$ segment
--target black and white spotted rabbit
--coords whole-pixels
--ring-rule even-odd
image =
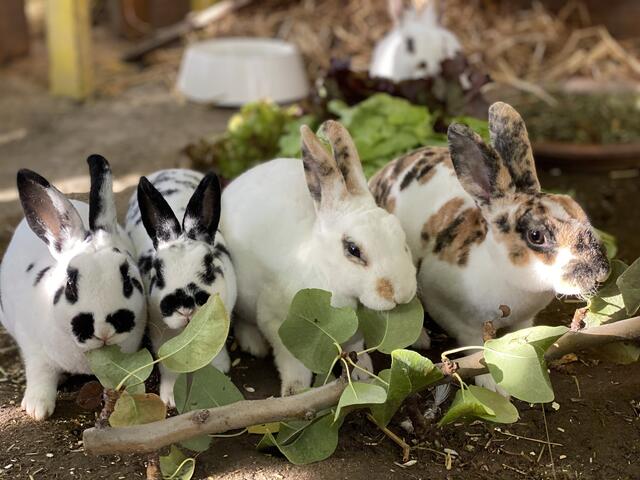
[[[38,421],[49,416],[54,412],[58,382],[63,372],[90,374],[90,369],[84,353],[104,345],[119,345],[124,352],[137,351],[145,327],[146,304],[138,268],[131,253],[133,249],[127,236],[117,223],[110,166],[102,156],[93,155],[88,158],[91,176],[90,204],[69,200],[43,177],[30,170],[20,170],[17,176],[17,186],[25,217],[17,227],[3,259],[0,276],[1,307],[0,320],[17,342],[25,363],[27,384],[21,408]]]
[[[135,246],[147,291],[149,314],[149,335],[155,351],[167,340],[179,334],[199,307],[206,303],[210,295],[218,293],[230,315],[236,302],[236,278],[229,254],[222,236],[217,230],[220,217],[220,185],[217,177],[213,174],[204,175],[195,171],[184,169],[169,169],[156,172],[140,180],[137,192],[131,197],[127,216],[126,229]],[[161,365],[160,396],[167,405],[174,406],[173,388],[177,375]],[[224,373],[230,369],[230,360],[225,347],[211,363]]]

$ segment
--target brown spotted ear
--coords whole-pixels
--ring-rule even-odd
[[[492,199],[499,198],[512,191],[510,176],[499,155],[493,148],[485,144],[481,137],[466,125],[460,124],[451,124],[448,129],[448,139],[450,155],[458,178],[463,187],[475,200],[480,205],[485,205],[490,203]]]
[[[308,188],[317,210],[330,209],[347,196],[347,192],[345,182],[332,155],[324,146],[308,126],[304,125],[300,128],[301,136],[301,147],[303,164]]]
[[[323,123],[320,129],[322,133],[329,141],[332,147],[333,157],[343,177],[348,192],[352,195],[370,195],[366,178],[364,174],[357,150],[351,136],[346,128],[338,122],[330,120]]]
[[[509,171],[513,181],[516,191],[524,193],[535,193],[540,192],[540,186],[537,176],[531,146],[525,124],[522,118],[514,108],[504,102],[496,102],[489,108],[489,125],[491,144],[499,154]]]

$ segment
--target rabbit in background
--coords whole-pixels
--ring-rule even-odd
[[[460,43],[454,34],[440,25],[438,19],[435,1],[431,0],[419,11],[411,5],[407,6],[403,0],[389,0],[389,12],[394,24],[394,28],[378,42],[374,49],[370,69],[370,76],[386,78],[397,82],[399,81],[437,75],[440,71],[440,65],[443,60],[456,56],[461,50]]]

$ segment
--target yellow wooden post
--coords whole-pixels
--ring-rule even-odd
[[[91,56],[91,41],[90,0],[47,0],[47,38],[49,57],[49,70],[50,90],[52,94],[70,97],[76,99],[86,99],[93,91],[93,68]]]

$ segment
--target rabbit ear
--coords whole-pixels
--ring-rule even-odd
[[[89,166],[91,182],[90,194],[89,227],[92,231],[101,229],[111,233],[115,233],[117,229],[117,219],[115,201],[112,186],[112,174],[110,166],[105,158],[94,153],[87,158],[87,162]]]
[[[188,238],[204,241],[211,244],[213,243],[220,219],[221,203],[221,191],[219,179],[215,174],[209,172],[200,182],[188,203],[183,220],[182,228]]]
[[[370,195],[366,178],[364,174],[357,150],[351,136],[345,127],[338,122],[330,120],[323,123],[321,130],[331,144],[334,158],[337,165],[342,175],[348,192],[352,195]]]
[[[21,203],[28,223],[31,229],[48,247],[54,257],[72,246],[75,242],[84,240],[86,231],[79,213],[67,198],[44,178],[31,170],[21,169],[17,175],[17,186]]]
[[[454,168],[463,187],[474,199],[481,206],[490,203],[492,199],[501,197],[513,190],[511,184],[511,178],[499,155],[492,147],[485,144],[480,136],[464,124],[451,124],[448,129],[448,136],[449,148]]]
[[[388,12],[390,17],[395,25],[399,25],[402,21],[405,12],[407,7],[405,0],[388,0]]]
[[[541,189],[537,176],[532,150],[525,124],[522,118],[514,108],[504,102],[496,102],[489,108],[489,124],[491,143],[503,160],[511,175],[516,191],[524,193],[538,193]]]
[[[301,129],[302,147],[301,145],[303,163],[308,189],[316,205],[316,210],[332,209],[340,200],[345,199],[348,195],[344,179],[339,170],[335,160],[307,125],[303,125]]]
[[[137,196],[143,224],[156,249],[161,244],[177,239],[181,233],[181,227],[173,211],[161,194],[149,181],[146,177],[141,177],[138,185]]]

